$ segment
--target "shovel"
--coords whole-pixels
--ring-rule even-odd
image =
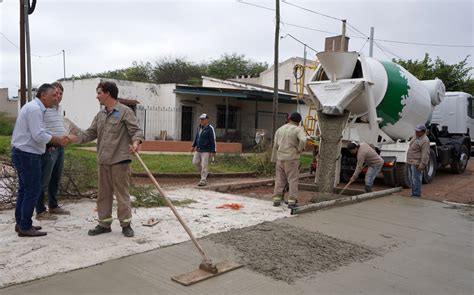
[[[137,152],[133,153],[139,161],[158,190],[165,200],[167,204],[183,227],[202,256],[202,261],[200,264],[198,269],[192,272],[175,276],[170,279],[183,285],[188,286],[193,284],[242,267],[243,265],[230,261],[225,261],[215,264],[212,261],[206,254],[194,235],[184,220],[177,211],[165,191],[161,187],[151,173]]]
[[[344,187],[339,194],[339,195],[343,195],[342,194],[352,183],[352,181],[349,181]]]

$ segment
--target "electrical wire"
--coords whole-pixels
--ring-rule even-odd
[[[361,52],[369,41],[369,39],[367,39],[364,43],[362,47],[357,51],[360,52]]]
[[[306,11],[322,16],[328,18],[340,21],[342,21],[342,19],[325,14],[319,12],[306,8],[299,6],[295,4],[289,2],[285,0],[282,0],[282,2],[288,5],[290,5]]]
[[[41,58],[47,58],[57,56],[62,54],[62,51],[59,52],[54,54],[48,55],[42,55],[32,54],[30,55],[36,57]],[[1,32],[0,31],[0,35],[6,40],[13,46],[18,49],[20,49],[20,47],[10,40],[6,35]]]
[[[275,11],[275,9],[259,5],[243,1],[244,0],[237,0],[237,2],[247,5],[257,7],[263,9],[269,10],[271,11]]]

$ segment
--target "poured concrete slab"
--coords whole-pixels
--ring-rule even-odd
[[[190,242],[106,262],[99,265],[50,277],[0,290],[1,294],[9,295],[20,294],[222,294],[474,294],[474,258],[473,221],[456,209],[448,209],[441,203],[397,196],[388,197],[284,219],[275,222],[294,226],[310,231],[318,232],[344,240],[379,249],[381,256],[362,262],[356,262],[332,272],[315,273],[312,277],[298,280],[293,284],[275,280],[244,267],[189,287],[185,287],[171,281],[171,276],[193,270],[200,262],[200,257]],[[238,260],[240,254],[235,249],[203,239],[203,246],[215,260]]]

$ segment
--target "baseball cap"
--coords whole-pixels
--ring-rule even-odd
[[[200,119],[207,119],[210,117],[205,113],[204,113],[200,115],[199,118]]]
[[[415,131],[426,131],[426,126],[424,124],[420,124],[416,126]]]

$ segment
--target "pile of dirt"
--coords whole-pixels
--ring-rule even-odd
[[[275,279],[291,283],[300,278],[312,277],[318,272],[333,271],[340,267],[355,262],[361,262],[372,258],[378,254],[373,249],[335,238],[316,232],[312,232],[285,224],[266,222],[254,226],[212,235],[208,237],[212,241],[230,246],[237,250],[239,256],[246,267]]]

